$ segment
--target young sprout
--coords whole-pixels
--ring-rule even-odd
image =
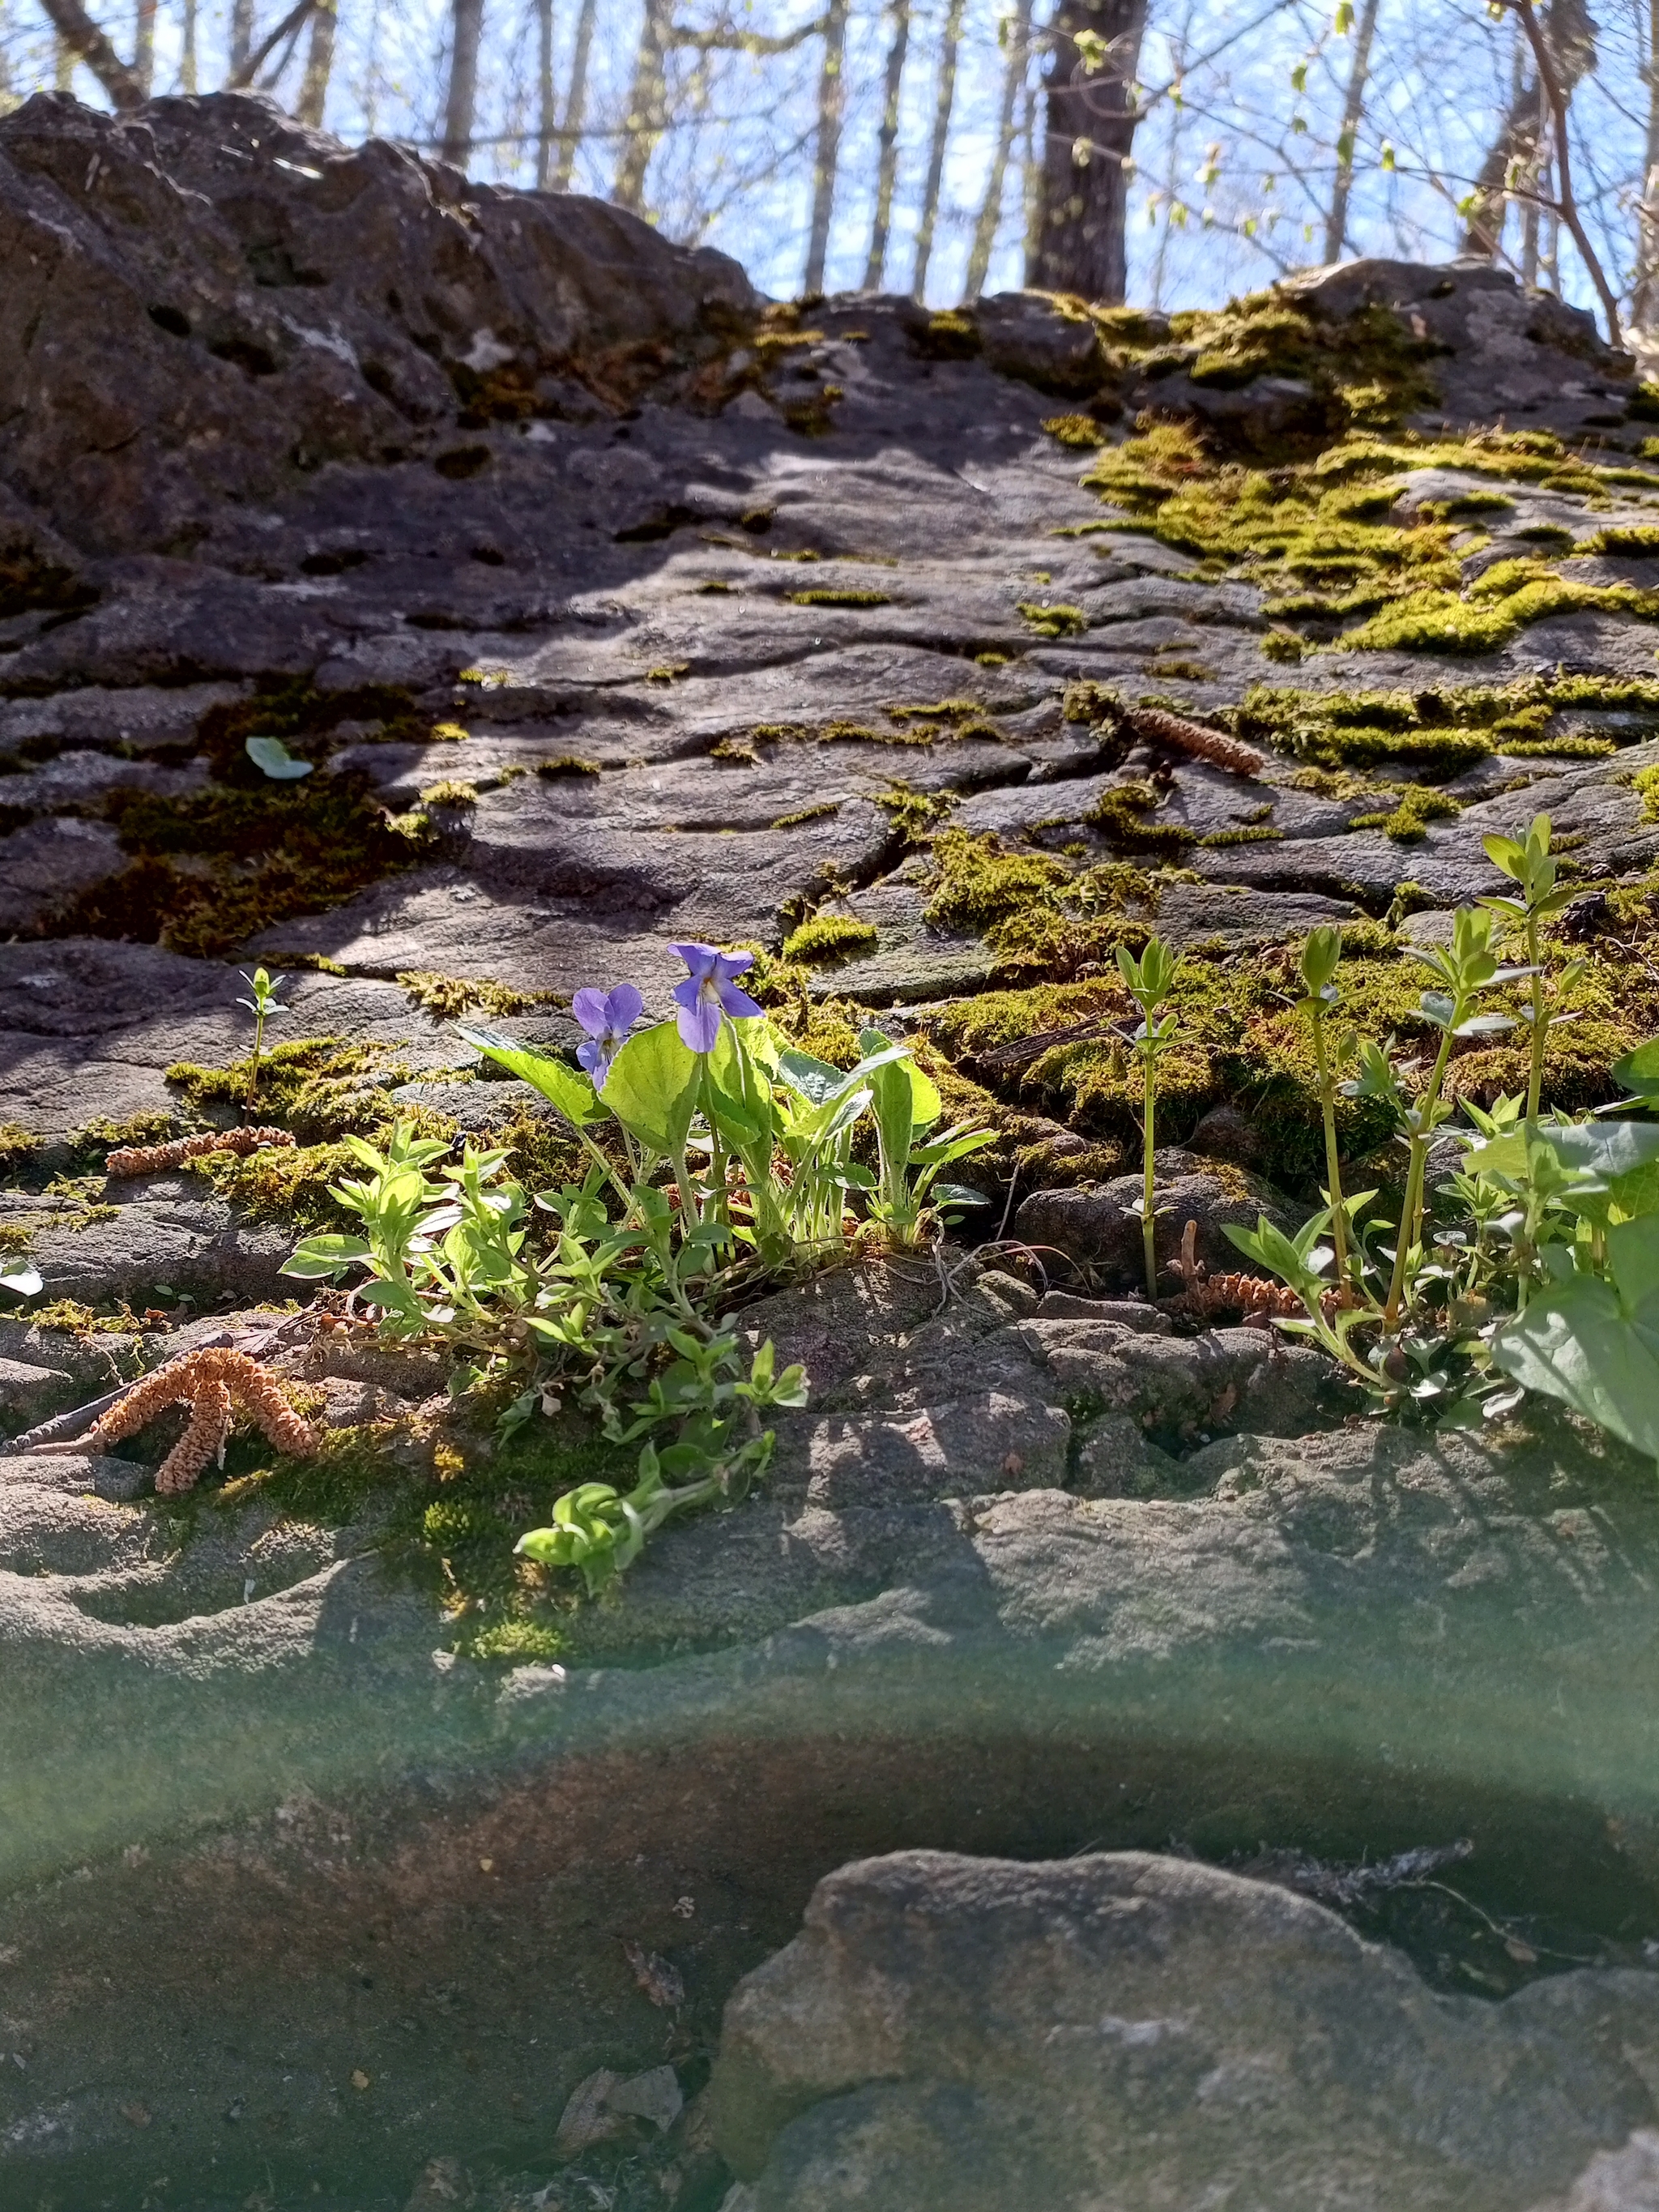
[[[1412,1255],[1420,1239],[1426,1157],[1435,1131],[1452,1110],[1441,1097],[1452,1045],[1455,1039],[1502,1032],[1516,1025],[1510,1017],[1498,1014],[1474,1015],[1470,1008],[1484,989],[1515,980],[1523,970],[1501,969],[1490,945],[1495,921],[1492,914],[1462,907],[1455,914],[1452,944],[1431,951],[1414,950],[1412,956],[1428,967],[1445,988],[1422,993],[1419,1003],[1423,1018],[1442,1033],[1439,1048],[1425,1091],[1418,1099],[1404,1105],[1402,1118],[1409,1147],[1407,1177],[1383,1322],[1385,1331],[1392,1335],[1398,1328]]]
[[[1509,933],[1522,939],[1530,983],[1529,1002],[1522,1012],[1530,1030],[1530,1062],[1526,1110],[1528,1123],[1535,1123],[1540,1114],[1546,1036],[1550,1027],[1565,1018],[1547,1012],[1540,937],[1540,922],[1565,908],[1574,895],[1571,888],[1557,888],[1558,864],[1550,854],[1551,826],[1548,814],[1540,813],[1534,817],[1524,842],[1500,836],[1487,836],[1483,842],[1487,856],[1500,871],[1520,887],[1520,896],[1485,896],[1480,902],[1509,924]],[[1557,998],[1582,972],[1583,963],[1576,961],[1563,972],[1556,987]]]
[[[1143,1070],[1143,1193],[1138,1206],[1142,1217],[1146,1279],[1148,1299],[1157,1299],[1157,1275],[1154,1200],[1156,1063],[1172,1042],[1177,1022],[1174,1012],[1158,1019],[1158,1010],[1168,999],[1179,964],[1158,938],[1152,937],[1138,963],[1124,945],[1117,947],[1116,958],[1125,986],[1140,1010],[1142,1019],[1131,1042]]]
[[[289,1011],[277,1000],[276,993],[286,979],[281,973],[274,978],[261,966],[250,975],[245,971],[239,971],[242,981],[248,984],[252,995],[237,1000],[255,1013],[256,1029],[245,1109],[250,1113],[255,1109],[264,1028],[268,1020]]]
[[[1340,1185],[1340,1159],[1335,1119],[1335,1091],[1327,1022],[1340,995],[1334,979],[1342,955],[1340,930],[1329,925],[1314,928],[1304,941],[1300,961],[1300,975],[1304,994],[1297,1002],[1297,1009],[1308,1019],[1313,1047],[1323,1122],[1328,1185],[1326,1195],[1331,1210],[1331,1229],[1339,1300],[1346,1307],[1350,1302],[1351,1291],[1346,1215]]]

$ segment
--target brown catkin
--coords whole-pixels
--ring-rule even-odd
[[[232,1409],[230,1393],[223,1383],[203,1377],[191,1399],[191,1418],[185,1431],[156,1473],[155,1486],[158,1495],[179,1494],[191,1487],[205,1468],[222,1452],[229,1434]]]
[[[173,1494],[190,1487],[227,1437],[233,1407],[255,1422],[276,1449],[292,1457],[314,1453],[319,1441],[317,1431],[289,1406],[276,1376],[248,1355],[227,1347],[205,1347],[182,1356],[136,1384],[88,1432],[81,1447],[94,1453],[137,1431],[165,1407],[175,1402],[189,1403],[193,1412],[190,1425],[157,1475],[157,1491]]]
[[[1163,709],[1137,707],[1122,709],[1123,722],[1137,735],[1235,774],[1249,776],[1257,775],[1265,765],[1265,757],[1249,746],[1191,720]]]
[[[208,1133],[154,1146],[122,1147],[112,1151],[106,1158],[105,1171],[108,1176],[133,1176],[155,1173],[211,1153],[225,1152],[245,1155],[266,1147],[294,1147],[295,1140],[290,1133],[272,1127],[243,1127],[227,1131]]]

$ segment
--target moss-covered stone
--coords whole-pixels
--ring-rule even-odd
[[[787,936],[782,945],[783,958],[816,969],[830,967],[876,950],[878,940],[877,930],[869,924],[845,915],[817,915],[802,923]]]

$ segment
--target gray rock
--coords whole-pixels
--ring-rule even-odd
[[[1207,1164],[1189,1152],[1171,1147],[1158,1155],[1156,1246],[1161,1279],[1181,1249],[1187,1222],[1197,1222],[1196,1254],[1212,1273],[1231,1273],[1246,1264],[1223,1231],[1224,1223],[1253,1229],[1260,1213],[1288,1231],[1298,1226],[1300,1218],[1284,1195],[1240,1167]],[[1143,1195],[1143,1179],[1139,1174],[1120,1176],[1103,1183],[1034,1192],[1020,1202],[1013,1220],[1013,1235],[1030,1245],[1052,1247],[1086,1265],[1110,1284],[1125,1286],[1145,1282],[1143,1224],[1134,1208]]]
[[[0,476],[69,538],[90,550],[151,549],[185,532],[219,499],[265,496],[325,461],[465,450],[465,416],[499,386],[534,404],[538,379],[619,348],[662,345],[693,361],[716,328],[753,313],[757,299],[735,264],[715,252],[672,248],[638,219],[590,201],[503,192],[380,141],[356,150],[294,125],[269,101],[246,93],[160,100],[130,118],[98,114],[58,93],[27,100],[0,130],[0,254],[15,271],[13,332],[30,335],[0,356]],[[72,387],[58,366],[70,347],[76,362]]]
[[[1128,2211],[1223,2201],[1250,2212],[1330,2206],[1519,2212],[1608,2152],[1637,2166],[1626,2137],[1654,2117],[1653,2067],[1659,2059],[1659,1975],[1584,1972],[1532,1986],[1498,2005],[1431,1995],[1411,1969],[1310,1900],[1219,1871],[1133,1853],[1034,1865],[916,1850],[850,1865],[819,1885],[797,1939],[738,1987],[727,2006],[712,2094],[715,2136],[758,2212],[829,2212],[831,2206],[998,2208],[1036,2202],[1061,2212],[1107,2201]]]

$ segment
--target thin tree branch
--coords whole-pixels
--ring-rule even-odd
[[[72,51],[93,74],[119,112],[132,112],[144,104],[148,94],[137,75],[125,65],[106,37],[76,0],[41,0],[42,8],[64,46]]]
[[[1549,105],[1556,149],[1559,210],[1601,299],[1607,319],[1610,344],[1617,349],[1622,344],[1618,303],[1577,209],[1572,189],[1567,104],[1550,50],[1538,23],[1531,0],[1510,0],[1534,52],[1535,65]]]
[[[227,79],[223,89],[229,91],[246,89],[253,83],[265,63],[283,41],[297,33],[311,12],[317,0],[296,0],[296,4],[243,63]],[[63,4],[63,0],[54,0],[54,4]]]

